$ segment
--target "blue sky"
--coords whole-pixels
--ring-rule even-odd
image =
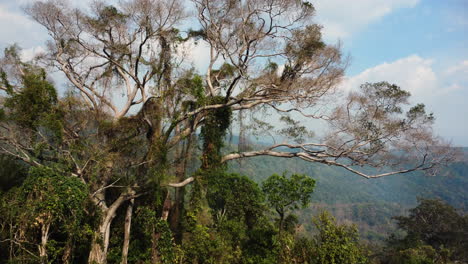
[[[342,85],[346,89],[352,89],[364,82],[387,81],[399,85],[413,94],[412,103],[423,102],[436,116],[435,132],[456,145],[468,146],[468,0],[313,0],[317,13],[316,21],[324,26],[324,38],[331,43],[341,41],[345,52],[351,56],[351,63],[347,71],[347,76]],[[20,7],[33,0],[0,0],[0,48],[16,42],[24,49],[24,56],[29,57],[37,51],[41,50],[47,37],[47,33],[23,14]]]
[[[325,38],[330,42],[342,41],[344,51],[351,55],[351,64],[347,71],[347,79],[343,85],[351,89],[364,82],[388,81],[399,85],[413,94],[412,103],[424,102],[429,110],[436,115],[435,132],[456,145],[468,146],[468,0],[365,0],[318,0],[316,4],[318,22],[324,25]]]

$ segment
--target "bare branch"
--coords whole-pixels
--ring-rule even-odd
[[[192,177],[190,177],[188,178],[183,181],[179,183],[168,183],[167,186],[172,187],[178,188],[183,187],[190,183],[194,181],[194,178]]]

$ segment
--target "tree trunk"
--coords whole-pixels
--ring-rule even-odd
[[[122,250],[122,259],[121,264],[127,264],[128,252],[129,248],[130,236],[131,224],[133,211],[134,199],[131,199],[127,208],[125,220],[124,233],[124,238]]]
[[[281,236],[283,229],[284,215],[284,211],[283,209],[279,209],[277,208],[276,210],[280,217],[279,222],[279,236]]]
[[[41,263],[47,263],[47,250],[46,248],[48,240],[50,225],[50,223],[47,223],[45,220],[44,222],[41,226],[41,242],[39,246],[39,254],[41,261]]]
[[[283,209],[279,209],[277,208],[276,210],[278,213],[280,217],[279,222],[279,230],[278,235],[280,248],[280,252],[278,255],[277,263],[279,264],[284,263],[283,258],[284,243],[282,235],[283,229],[284,215],[284,211]]]
[[[160,257],[159,255],[159,251],[157,247],[158,243],[158,241],[161,235],[159,232],[155,232],[155,230],[154,229],[152,236],[152,241],[151,258],[152,264],[157,264],[161,263]]]
[[[71,256],[72,252],[72,246],[73,248],[72,242],[73,244],[72,238],[69,237],[67,240],[65,247],[64,252],[62,256],[62,263],[66,264],[70,263]]]
[[[180,195],[179,188],[175,188],[174,193],[174,205],[171,209],[169,213],[169,225],[174,234],[178,233],[178,226],[180,203]],[[185,148],[188,142],[184,141],[182,145],[178,144],[176,148],[176,157],[179,157],[180,162],[176,165],[175,172],[177,182],[182,182],[184,179],[184,164],[186,161]],[[176,133],[179,133],[179,127],[176,128]]]
[[[183,187],[175,188],[175,198],[174,205],[171,211],[170,216],[170,227],[174,234],[176,243],[181,245],[183,238],[183,233],[182,218],[184,214],[184,210],[185,208],[184,204],[185,192],[185,187],[181,186]],[[192,153],[192,142],[195,136],[192,134],[188,139],[184,145],[182,149],[183,154],[181,166],[179,165],[176,169],[176,176],[178,181],[181,182],[185,180],[186,175],[187,167],[192,157],[190,154]]]
[[[100,205],[102,216],[98,229],[95,233],[92,241],[90,255],[89,253],[88,263],[105,264],[107,263],[107,253],[109,244],[110,234],[110,230],[111,224],[116,215],[117,210],[126,200],[133,199],[131,198],[135,193],[134,189],[129,191],[129,192],[121,194],[118,199],[114,201],[108,209],[106,205]]]
[[[168,189],[166,195],[166,197],[163,206],[163,208],[161,216],[161,220],[166,221],[167,221],[169,214],[170,211],[172,206],[172,203],[170,195],[170,191]]]
[[[152,248],[151,252],[152,256],[152,263],[154,264],[161,263],[160,255],[159,253],[158,246],[158,242],[161,236],[161,234],[159,230],[153,230],[152,239]],[[164,202],[161,216],[160,220],[165,221],[167,221],[172,204],[169,189],[166,194],[166,197]]]
[[[95,232],[92,242],[91,249],[89,256],[88,263],[105,264],[107,261],[107,253],[109,242],[110,230],[110,226],[113,219],[115,215],[111,218],[109,214],[104,213],[97,232]]]
[[[170,227],[173,232],[175,237],[175,241],[177,244],[181,244],[182,240],[182,217],[184,213],[184,198],[185,190],[184,186],[179,188],[175,188],[175,198],[174,205],[172,208],[170,215]]]

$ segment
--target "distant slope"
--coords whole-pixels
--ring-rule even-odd
[[[333,212],[340,221],[351,221],[359,225],[363,237],[369,240],[380,240],[385,237],[387,233],[395,229],[391,217],[403,214],[408,209],[417,205],[417,197],[432,198],[439,198],[460,209],[468,212],[468,163],[456,163],[441,171],[445,175],[427,176],[420,173],[413,173],[389,176],[382,178],[369,180],[353,174],[341,168],[326,166],[327,165],[309,163],[301,160],[281,159],[270,157],[257,157],[239,161],[234,161],[229,164],[230,170],[250,176],[257,182],[261,182],[273,173],[281,174],[285,171],[292,173],[306,173],[317,181],[316,190],[312,196],[312,206],[299,214],[307,230],[311,228],[310,221],[311,216],[317,213],[321,208],[325,208]],[[463,150],[468,154],[468,147]]]

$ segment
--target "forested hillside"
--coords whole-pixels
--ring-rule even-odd
[[[230,163],[230,170],[239,172],[246,175],[251,175],[252,179],[258,182],[262,181],[272,174],[280,172],[301,173],[309,175],[316,180],[317,187],[312,195],[312,202],[308,208],[298,213],[302,222],[310,230],[311,226],[310,219],[321,210],[325,209],[329,210],[342,222],[352,222],[358,224],[362,237],[375,242],[386,238],[389,233],[395,231],[395,223],[391,218],[398,215],[405,214],[409,208],[416,206],[418,197],[425,198],[438,198],[464,211],[468,211],[468,163],[464,162],[455,163],[443,169],[439,175],[429,176],[419,173],[414,173],[395,175],[378,179],[367,180],[339,168],[316,164],[312,164],[299,160],[284,159],[280,160],[270,157],[257,157],[243,161]],[[462,148],[463,153],[468,153],[468,148]]]

